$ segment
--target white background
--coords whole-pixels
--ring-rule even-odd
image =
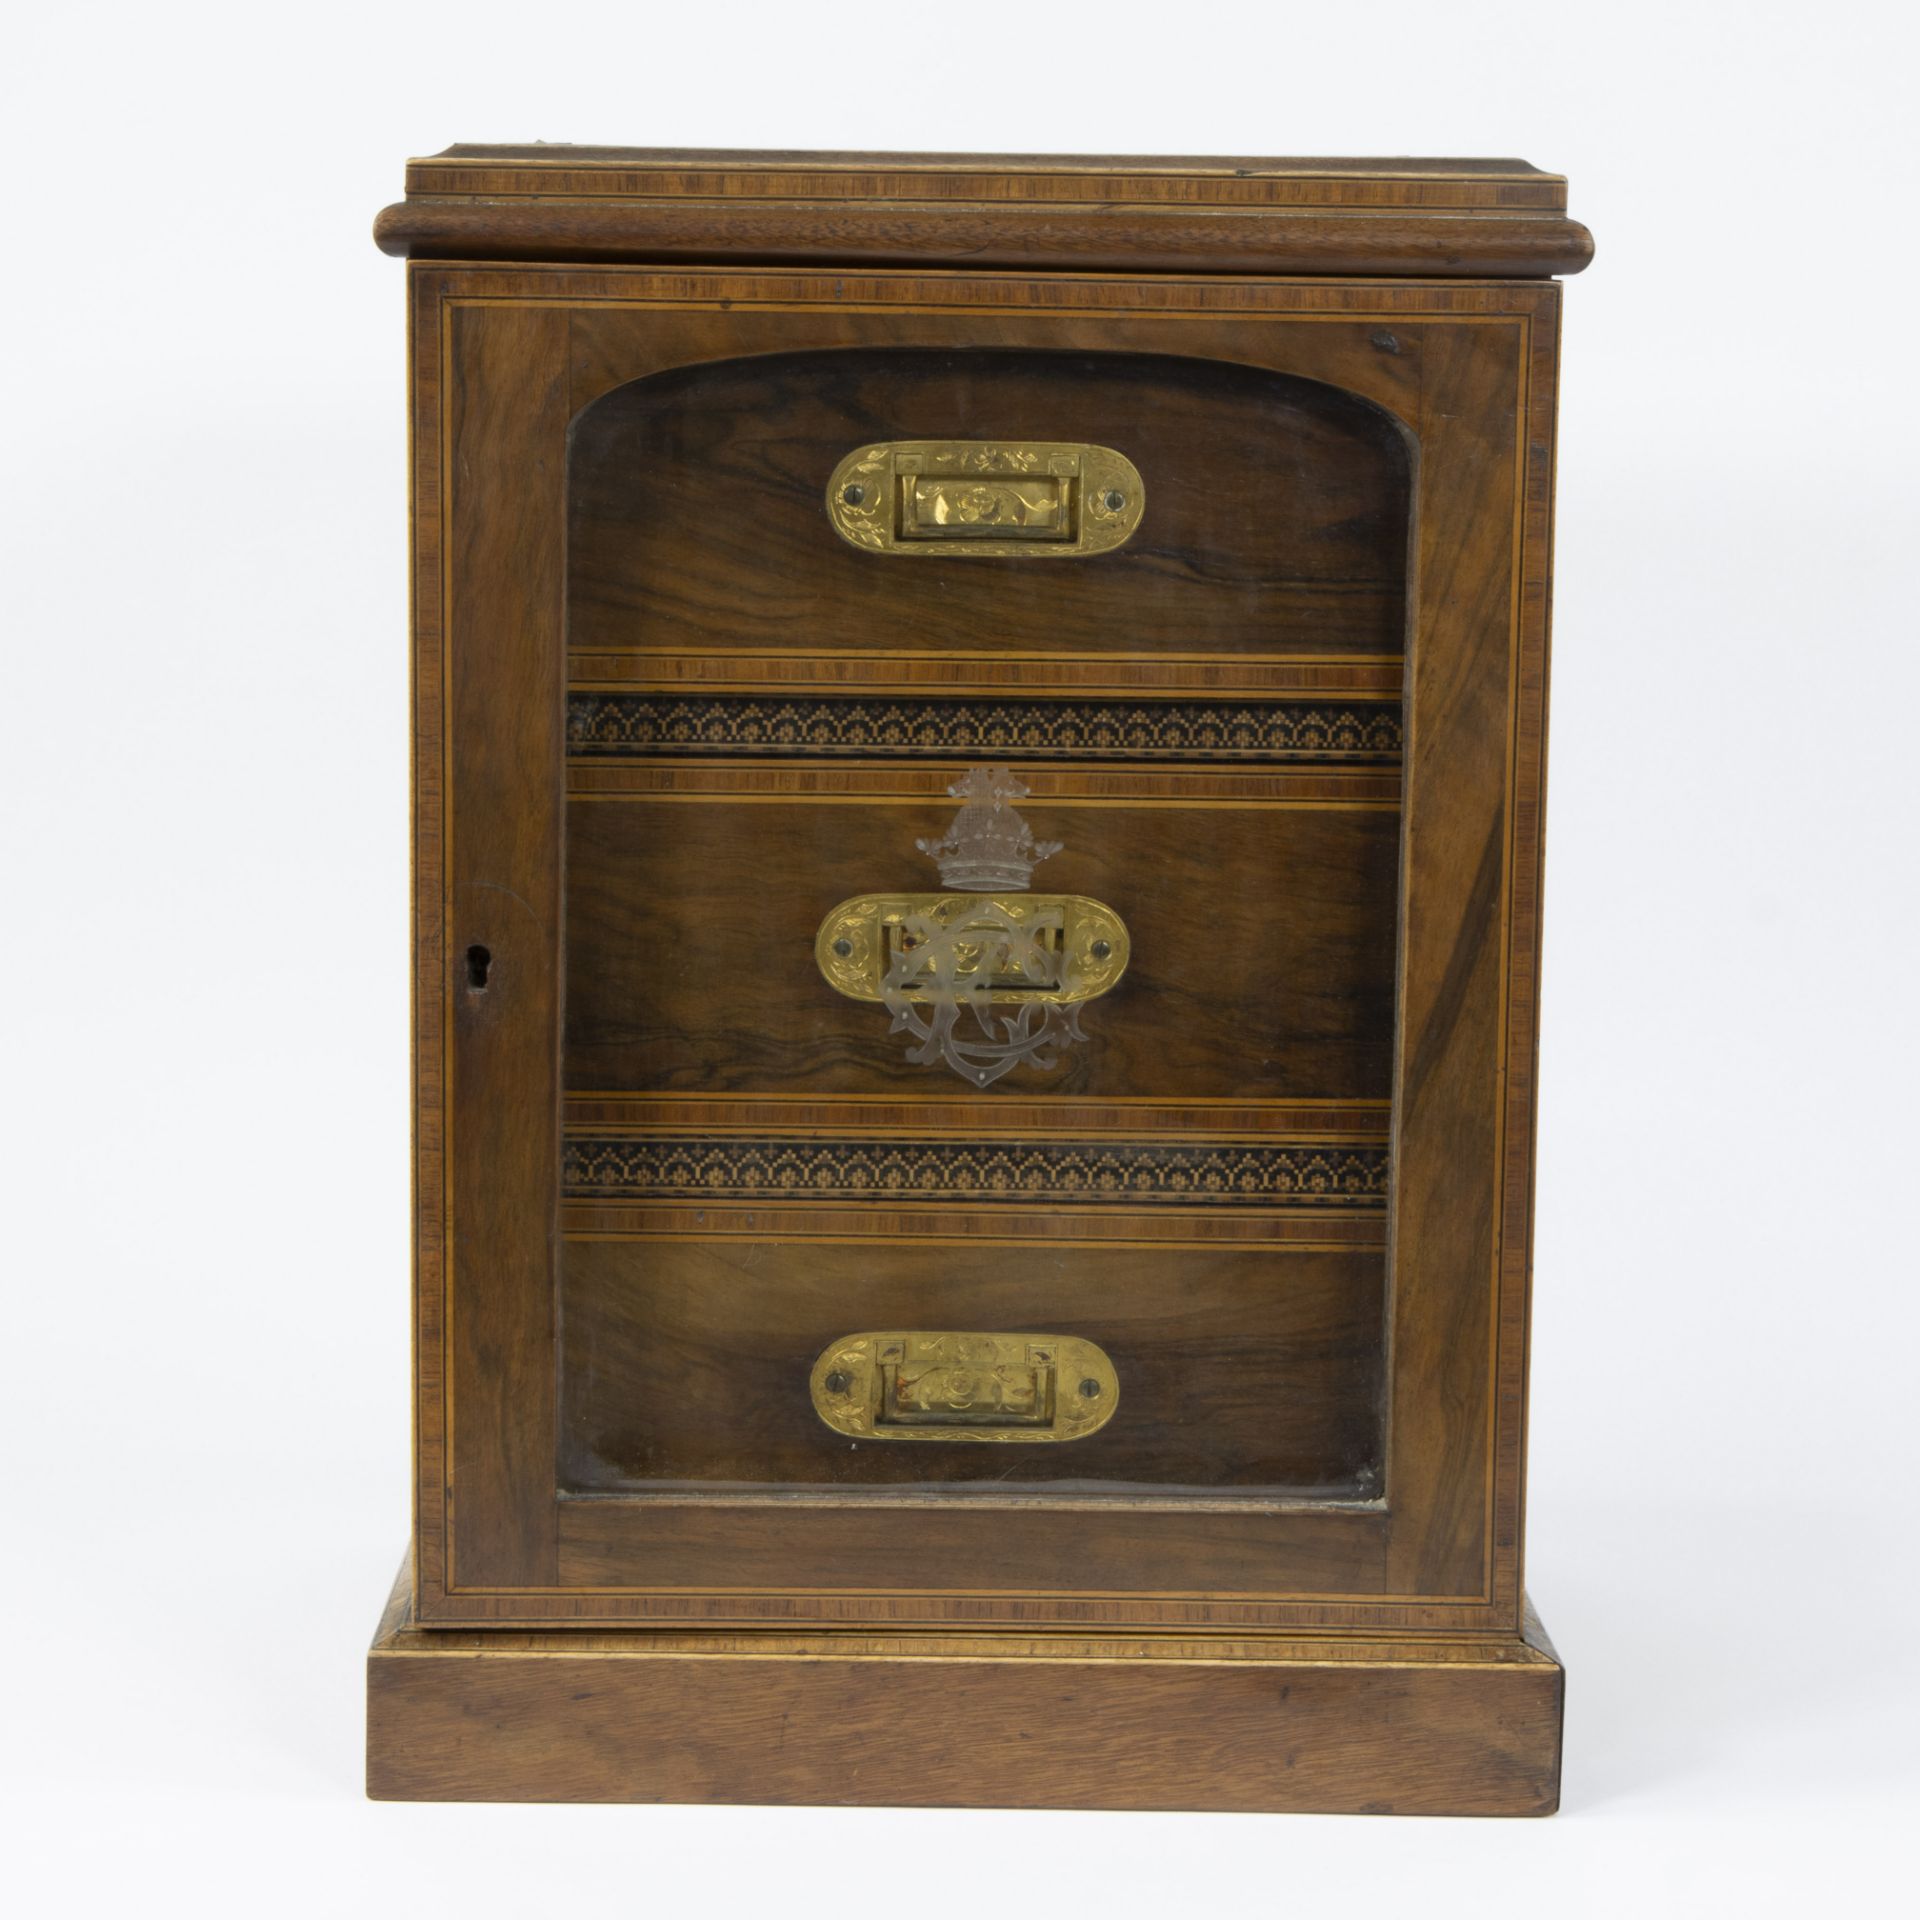
[[[1083,1913],[1881,1914],[1912,1894],[1891,1821],[1914,1796],[1914,1236],[1915,290],[1907,8],[1601,4],[897,6],[477,4],[33,6],[7,28],[4,342],[3,1143],[4,1807],[0,1894],[39,1914],[795,1914],[1039,1902]],[[526,138],[678,145],[1254,153],[1518,154],[1567,174],[1600,256],[1569,288],[1560,490],[1529,1581],[1570,1670],[1564,1812],[1546,1823],[964,1813],[372,1806],[361,1799],[362,1652],[402,1547],[407,1515],[406,790],[402,274],[366,233],[412,152]]]

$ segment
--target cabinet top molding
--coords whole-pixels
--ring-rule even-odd
[[[412,258],[579,262],[734,263],[1410,277],[1542,278],[1581,270],[1594,250],[1587,230],[1566,216],[1566,180],[1510,159],[1366,159],[816,153],[459,144],[407,165],[405,200],[381,212],[373,230],[382,251]]]

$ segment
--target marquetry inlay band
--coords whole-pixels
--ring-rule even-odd
[[[568,752],[592,758],[704,753],[768,756],[847,755],[874,757],[982,755],[1079,759],[1243,759],[1391,763],[1402,754],[1402,720],[1398,702],[1013,699],[771,697],[579,692],[567,700]]]
[[[564,1191],[575,1199],[657,1197],[878,1199],[1067,1204],[1127,1204],[1381,1207],[1387,1195],[1388,1152],[1384,1146],[1136,1143],[894,1140],[831,1141],[582,1136],[566,1141]]]

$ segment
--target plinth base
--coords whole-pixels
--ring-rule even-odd
[[[1462,1640],[931,1635],[465,1631],[413,1627],[405,1566],[370,1651],[368,1673],[368,1795],[381,1800],[670,1802],[1541,1815],[1557,1807],[1564,1672],[1532,1613],[1521,1637]]]

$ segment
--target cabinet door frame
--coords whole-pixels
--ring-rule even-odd
[[[421,1623],[1105,1627],[1146,1629],[1512,1631],[1522,1624],[1521,1537],[1554,401],[1560,289],[1551,282],[1310,281],[1255,278],[410,265],[414,583],[416,1617]],[[1389,1273],[1387,1477],[1380,1502],[1263,1510],[1262,1559],[1284,1572],[1255,1586],[1089,1592],[996,1586],[904,1591],[783,1582],[776,1527],[760,1583],[643,1586],[582,1578],[596,1535],[618,1502],[563,1502],[557,1489],[556,1306],[561,1214],[566,423],[599,392],[655,370],[744,353],[908,339],[966,344],[970,318],[991,315],[1036,343],[1202,355],[1344,386],[1398,416],[1415,439]],[[1148,1515],[1170,1568],[1213,1552],[1253,1515]],[[615,310],[658,317],[616,358],[575,356],[574,315]],[[852,1507],[818,1514],[822,1525],[856,1532],[901,1521]],[[1004,1541],[1010,1515],[978,1515]]]

